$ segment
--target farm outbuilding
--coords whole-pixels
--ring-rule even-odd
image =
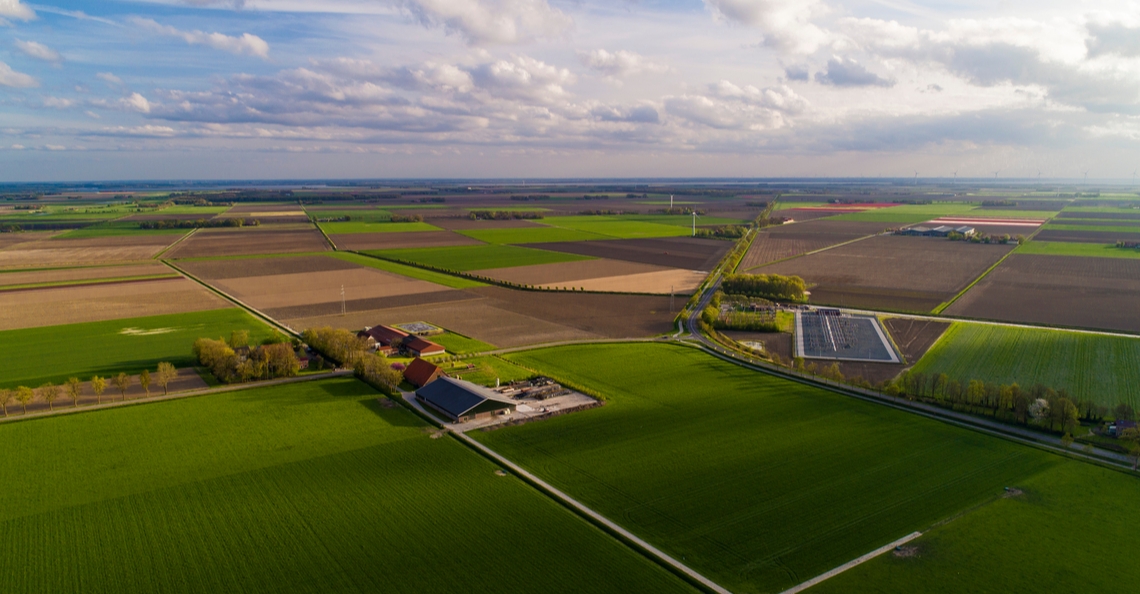
[[[497,394],[490,390],[469,382],[443,376],[416,391],[416,396],[421,402],[455,422],[465,422],[485,419],[500,415],[509,415],[516,411],[516,405],[511,402],[499,400]]]
[[[441,374],[442,370],[437,366],[427,361],[420,358],[415,358],[404,370],[404,378],[418,388],[424,387],[438,378]]]
[[[408,333],[402,331],[388,326],[378,325],[380,326],[366,327],[356,335],[363,338],[371,345],[378,345],[382,347],[387,347],[391,345],[393,341],[402,340],[408,337]]]
[[[447,350],[442,346],[414,335],[403,339],[402,347],[410,354],[416,357],[436,356],[445,354]]]

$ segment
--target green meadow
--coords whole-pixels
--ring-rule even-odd
[[[585,256],[507,245],[476,245],[466,246],[370,251],[363,252],[372,254],[420,263],[450,270],[468,271],[593,259]]]
[[[544,226],[540,227],[475,229],[460,231],[463,235],[491,244],[518,244],[552,242],[570,242],[609,239],[614,239],[614,237],[593,232],[561,227]]]
[[[690,348],[660,344],[599,344],[553,348],[506,355],[509,360],[597,391],[609,399],[604,407],[525,425],[471,435],[734,592],[778,592],[917,530],[922,530],[1001,494],[1004,486],[1023,482],[1063,463],[1061,458],[888,408],[743,369]]]
[[[964,382],[974,379],[1002,384],[1018,383],[1022,388],[1038,383],[1058,390],[1064,388],[1079,399],[1091,399],[1111,408],[1122,401],[1140,407],[1140,338],[1129,338],[1045,329],[1006,327],[995,324],[955,323],[914,367],[915,371],[931,374],[945,373],[948,377]]]
[[[440,231],[441,229],[427,223],[419,222],[403,222],[399,223],[389,222],[362,222],[352,221],[350,222],[341,222],[319,223],[320,227],[328,234],[388,233],[434,231]]]
[[[1140,258],[1140,250],[1133,248],[1120,248],[1112,244],[1074,243],[1058,242],[1029,241],[1016,248],[1016,253],[1024,254],[1114,258]]]
[[[344,378],[209,395],[0,425],[0,471],[5,491],[0,522],[0,592],[140,592],[411,593],[430,592],[690,592],[689,586],[512,476],[497,476],[495,465],[451,438],[433,439],[430,428],[406,409],[381,407],[375,391],[354,379]]]
[[[0,388],[11,388],[21,385],[35,387],[45,382],[62,383],[72,376],[87,380],[93,375],[109,376],[120,372],[137,373],[145,369],[154,370],[159,362],[168,361],[179,367],[196,366],[191,351],[193,341],[201,337],[228,337],[233,330],[249,330],[251,342],[259,342],[273,333],[271,328],[242,310],[235,308],[24,329],[0,331],[0,342],[8,352],[6,364],[0,374]]]

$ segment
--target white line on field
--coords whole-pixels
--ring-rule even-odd
[[[834,576],[883,554],[893,549],[921,536],[922,532],[915,532],[908,535],[827,572],[782,592],[781,594],[795,594],[812,587]]]

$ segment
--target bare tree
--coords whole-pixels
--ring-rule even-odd
[[[23,409],[23,414],[26,415],[27,409],[26,411],[27,406],[34,398],[35,394],[31,388],[24,386],[19,386],[16,391],[15,399],[20,403]]]
[[[3,410],[3,414],[6,418],[8,415],[7,410],[7,406],[11,401],[14,395],[11,389],[0,389],[0,406]]]
[[[139,376],[139,380],[140,386],[144,389],[147,399],[150,395],[149,389],[151,382],[151,378],[150,374],[148,370],[143,370]]]
[[[78,401],[82,394],[82,385],[79,379],[75,377],[70,377],[67,382],[66,387],[68,395],[73,401],[73,406],[78,407]]]
[[[39,388],[41,398],[49,404],[49,410],[54,411],[54,402],[60,395],[60,387],[48,381]]]
[[[132,382],[132,377],[123,372],[121,372],[112,378],[111,383],[121,392],[122,400],[125,400],[125,394]]]
[[[174,366],[168,362],[162,362],[158,364],[156,375],[156,383],[164,389],[164,395],[168,395],[168,388],[169,384],[177,379],[178,373]]]
[[[93,391],[97,397],[97,404],[101,404],[101,396],[105,391],[107,384],[105,379],[97,375],[92,377],[91,384]]]

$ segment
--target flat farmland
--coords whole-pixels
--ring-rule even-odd
[[[737,269],[742,272],[773,262],[842,243],[884,231],[889,226],[879,222],[817,220],[808,222],[787,224],[760,230]]]
[[[143,264],[52,269],[17,272],[0,272],[0,288],[24,285],[51,283],[83,282],[96,280],[165,275],[175,275],[176,273],[168,267],[156,262]]]
[[[7,494],[0,516],[0,547],[20,553],[0,557],[0,590],[7,592],[398,592],[691,592],[686,584],[513,477],[495,476],[496,466],[450,438],[431,439],[431,429],[406,409],[382,407],[372,389],[350,378],[242,391],[0,425],[0,446],[22,454],[0,459]]]
[[[1095,220],[1102,220],[1126,222],[1131,221],[1136,221],[1136,224],[1140,224],[1140,212],[1133,211],[1129,212],[1108,212],[1088,211],[1066,210],[1056,215],[1059,223],[1066,219]]]
[[[1108,228],[1101,230],[1078,230],[1051,228],[1046,227],[1033,236],[1035,240],[1051,242],[1066,242],[1112,244],[1118,241],[1140,241],[1140,232],[1130,231],[1112,231]]]
[[[331,249],[319,231],[313,228],[284,230],[255,228],[240,228],[242,229],[202,230],[189,237],[163,256],[172,259],[303,252],[317,252]]]
[[[942,339],[915,365],[915,370],[932,374],[943,373],[964,383],[974,379],[1001,384],[1017,383],[1024,388],[1039,383],[1057,390],[1064,388],[1079,399],[1093,400],[1111,408],[1123,401],[1140,407],[1140,353],[1140,339],[1107,336],[1045,329],[1013,328],[987,324],[955,323]]]
[[[472,229],[459,231],[459,233],[483,242],[493,244],[526,244],[544,242],[579,242],[597,240],[611,239],[611,237],[597,233],[566,228],[547,226],[532,228],[510,228]]]
[[[368,252],[379,256],[414,262],[450,270],[467,271],[564,262],[589,259],[586,257],[546,250],[506,245],[476,245],[468,246],[416,249],[405,249]]]
[[[184,312],[202,311],[227,307],[229,304],[193,282],[180,277],[164,279],[102,283],[79,286],[68,286],[0,291],[0,330],[38,327]]]
[[[440,231],[440,228],[424,222],[361,222],[354,221],[350,222],[339,222],[319,223],[320,227],[328,234],[346,235],[372,233],[399,233]]]
[[[663,238],[612,240],[581,242],[563,242],[530,244],[525,247],[593,257],[627,261],[688,270],[712,270],[720,260],[733,246],[732,242],[719,240],[682,237]]]
[[[431,224],[447,230],[495,229],[506,228],[540,228],[545,225],[531,220],[516,219],[500,220],[475,220],[467,218],[432,218]]]
[[[916,320],[901,318],[888,318],[882,324],[888,330],[896,345],[903,355],[905,362],[900,364],[846,361],[839,362],[840,370],[846,378],[862,378],[876,385],[896,377],[909,365],[913,365],[921,359],[927,351],[942,335],[950,327],[950,323],[927,320]]]
[[[448,231],[428,231],[411,233],[386,233],[334,234],[330,235],[330,239],[337,245],[338,249],[357,251],[397,249],[407,249],[482,245],[478,240]]]
[[[565,229],[571,229],[616,238],[626,239],[681,236],[689,236],[692,231],[685,226],[692,223],[691,217],[673,217],[663,216],[655,218],[650,217],[602,216],[560,216],[544,220],[545,224]],[[558,241],[556,238],[547,241]]]
[[[590,291],[604,291],[665,294],[674,291],[678,293],[692,292],[708,274],[701,271],[691,271],[616,260],[594,259],[579,261],[474,271],[479,275],[515,283],[552,288],[580,288]]]
[[[1135,313],[1136,296],[1140,290],[1140,260],[1123,258],[1089,258],[1070,256],[1055,256],[1014,253],[980,281],[944,312],[949,315],[970,318],[1134,332],[1140,332],[1140,318]]]
[[[16,244],[0,251],[0,269],[13,269],[55,267],[74,265],[91,265],[149,260],[167,246],[176,241],[181,235],[162,234],[158,235],[139,235],[112,237],[69,239],[47,239]]]
[[[928,312],[952,298],[1016,246],[976,244],[936,238],[892,236],[879,236],[816,253],[749,270],[753,273],[771,273],[801,276],[809,283],[812,303],[918,312]]]
[[[1021,245],[1017,248],[1016,253],[1021,254],[1089,257],[1124,258],[1131,259],[1140,258],[1140,249],[1117,247],[1113,244],[1070,243],[1060,242],[1049,242],[1034,240]]]
[[[973,211],[976,207],[970,204],[956,203],[938,203],[940,204],[916,205],[901,205],[884,208],[871,209],[860,212],[835,216],[830,220],[855,221],[868,221],[899,224],[918,223],[935,218],[952,215],[961,215]]]
[[[0,377],[0,387],[13,387],[17,385],[37,386],[47,381],[59,383],[74,375],[85,379],[95,374],[106,376],[124,372],[136,373],[145,368],[155,369],[158,362],[167,361],[180,368],[195,366],[191,350],[193,341],[201,337],[228,337],[232,330],[249,329],[252,342],[256,343],[271,335],[270,328],[240,309],[216,309],[209,311],[153,316],[25,329],[0,331],[0,342],[10,349],[7,363]],[[61,356],[61,345],[76,345]]]
[[[660,343],[561,347],[506,355],[508,359],[596,390],[609,398],[606,407],[472,436],[735,592],[781,591],[912,532],[923,529],[1003,493],[1003,487],[1026,480],[1058,465],[1062,459],[980,434],[740,368],[693,349]]]

